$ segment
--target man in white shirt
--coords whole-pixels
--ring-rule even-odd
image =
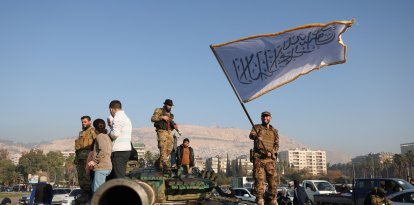
[[[113,117],[113,121],[109,125],[111,129],[108,135],[112,138],[112,154],[111,158],[112,164],[112,171],[108,178],[110,179],[121,178],[125,178],[126,166],[130,156],[131,149],[131,145],[132,125],[130,120],[122,109],[121,102],[117,100],[113,100],[109,105],[109,109],[112,117]]]

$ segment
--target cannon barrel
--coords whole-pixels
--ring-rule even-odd
[[[120,204],[127,205],[131,204],[136,205],[149,205],[155,203],[155,195],[154,191],[149,184],[139,180],[127,179],[112,179],[103,184],[95,193],[91,201],[91,205],[113,205]]]
[[[211,197],[211,192],[216,185],[213,180],[215,179],[215,174],[208,172],[208,176],[204,176],[195,175],[187,177],[181,177],[180,174],[173,175],[172,173],[164,173],[153,167],[147,167],[143,168],[138,168],[133,170],[128,174],[128,178],[110,180],[103,184],[99,188],[94,194],[91,203],[93,205],[109,205],[116,204],[129,205],[127,204],[136,205],[168,204],[186,204],[190,201],[196,201],[205,199]]]

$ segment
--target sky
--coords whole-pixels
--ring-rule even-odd
[[[347,63],[327,67],[313,72],[270,92],[263,96],[245,104],[254,122],[260,124],[260,113],[266,109],[272,113],[272,123],[280,133],[312,148],[339,151],[354,156],[383,151],[400,153],[400,144],[414,141],[414,79],[414,69],[412,65],[414,42],[412,38],[414,31],[414,1],[347,1],[343,2],[321,1],[222,1],[218,0],[202,1],[29,1],[5,0],[0,2],[0,109],[0,139],[26,143],[76,136],[81,128],[80,117],[84,115],[105,119],[109,115],[108,106],[110,101],[116,99],[121,101],[135,128],[151,127],[150,118],[155,108],[161,107],[166,98],[174,99],[173,111],[176,123],[207,126],[233,127],[250,130],[251,125],[246,116],[209,46],[253,35],[273,33],[307,24],[356,19],[356,23],[341,36],[347,47]]]

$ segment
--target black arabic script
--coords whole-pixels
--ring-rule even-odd
[[[232,62],[238,81],[243,84],[250,84],[258,80],[265,80],[287,66],[296,59],[304,55],[312,52],[320,48],[320,46],[330,43],[335,39],[337,26],[335,25],[328,25],[328,26],[319,28],[315,30],[294,35],[287,37],[283,42],[278,45],[273,46],[273,48],[252,53],[245,56],[234,58]]]

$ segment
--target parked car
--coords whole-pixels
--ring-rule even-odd
[[[241,200],[253,202],[255,202],[256,198],[247,188],[233,188],[234,192],[235,192],[235,196]]]
[[[72,190],[69,194],[65,195],[65,199],[63,200],[62,205],[70,205],[75,204],[74,200],[80,195],[81,195],[83,191],[79,188],[76,188]]]
[[[338,195],[314,195],[314,200],[315,204],[322,204],[339,205],[346,204],[363,205],[366,197],[374,187],[379,187],[384,189],[387,196],[391,196],[393,194],[398,193],[403,190],[414,190],[414,186],[413,186],[406,181],[402,179],[394,178],[365,178],[361,179],[356,179],[355,182],[354,188],[352,192]]]
[[[323,194],[327,195],[330,194],[335,194],[337,193],[334,186],[332,184],[325,180],[304,180],[302,183],[304,188],[305,188],[306,193],[308,196],[311,202],[314,203],[314,195],[319,195]]]
[[[52,203],[50,204],[55,205],[61,205],[64,200],[66,195],[68,195],[71,191],[71,189],[69,188],[54,188],[53,191],[53,196]]]
[[[393,200],[394,205],[414,205],[414,189],[407,189],[409,190],[405,190],[398,192],[394,193],[388,196],[388,200],[389,198],[392,202]]]
[[[30,194],[28,195],[22,195],[22,197],[18,200],[19,202],[19,204],[26,205],[28,205],[30,200]]]
[[[3,192],[13,192],[13,187],[3,187]]]

